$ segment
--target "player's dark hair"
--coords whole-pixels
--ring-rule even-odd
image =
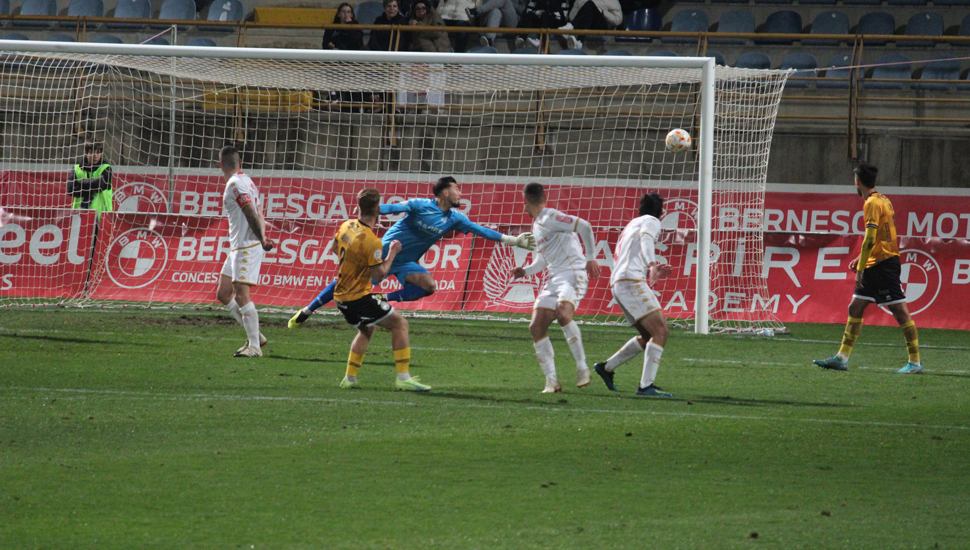
[[[872,165],[865,163],[861,163],[854,170],[855,177],[857,178],[862,185],[870,189],[875,187],[876,181],[878,174],[878,168]]]
[[[103,145],[99,142],[87,142],[84,146],[84,153],[86,154],[96,152],[103,152]]]
[[[380,193],[377,189],[369,188],[360,191],[357,196],[360,213],[361,216],[373,216],[379,214],[380,197]]]
[[[436,197],[440,195],[440,193],[446,190],[452,186],[452,185],[457,183],[456,179],[450,176],[446,176],[438,179],[433,188],[433,193]]]
[[[664,199],[657,192],[650,192],[642,196],[639,202],[639,216],[650,215],[659,219],[662,216]]]
[[[543,186],[539,183],[534,182],[526,184],[523,190],[523,195],[527,202],[536,205],[545,202],[545,195]]]
[[[223,167],[229,169],[234,169],[239,168],[241,159],[240,151],[231,145],[225,145],[220,152],[220,161]]]

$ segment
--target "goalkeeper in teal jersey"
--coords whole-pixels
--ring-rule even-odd
[[[459,211],[461,193],[456,180],[449,176],[440,178],[435,184],[433,190],[435,198],[415,199],[396,204],[380,204],[380,215],[406,213],[405,217],[395,223],[382,237],[383,253],[387,255],[389,243],[395,240],[400,241],[402,248],[396,257],[390,272],[402,285],[401,289],[387,295],[386,300],[401,302],[414,301],[433,294],[437,287],[431,274],[417,262],[448,231],[455,230],[480,236],[486,239],[520,247],[529,250],[535,250],[536,243],[531,233],[524,233],[517,236],[504,235],[496,231],[475,224]],[[297,328],[317,309],[333,300],[335,281],[329,284],[312,302],[294,315],[288,322],[288,328]]]

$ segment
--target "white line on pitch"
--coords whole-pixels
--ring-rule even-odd
[[[385,401],[370,399],[346,399],[303,397],[288,397],[204,394],[174,394],[109,390],[9,387],[0,387],[0,391],[25,391],[114,396],[130,399],[163,399],[177,401],[195,401],[214,400],[237,401],[266,401],[384,405],[391,406],[416,407],[421,403],[398,401]],[[620,414],[689,417],[713,419],[767,421],[789,421],[813,423],[889,427],[970,431],[970,426],[948,425],[920,425],[922,424],[836,419],[803,418],[731,415],[723,414],[676,412],[666,411],[599,409],[525,405],[520,408],[527,410],[577,413],[595,413],[615,415]],[[511,404],[495,405],[479,403],[440,403],[446,407],[459,407],[507,410]]]
[[[712,359],[690,358],[683,358],[679,361],[705,363],[745,364],[746,365],[767,365],[796,367],[808,365],[806,362],[795,363],[761,362],[734,360]],[[891,367],[870,367],[862,366],[860,367],[851,367],[855,370],[894,371],[898,369]],[[943,370],[933,369],[932,372],[937,373],[962,374],[968,374],[970,371],[966,370]]]

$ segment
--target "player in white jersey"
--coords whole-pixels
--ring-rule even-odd
[[[577,366],[577,387],[584,387],[590,382],[590,376],[579,327],[573,320],[573,315],[588,287],[588,279],[599,278],[599,267],[594,258],[594,241],[592,227],[587,221],[546,207],[546,199],[543,187],[538,183],[528,183],[523,190],[526,213],[534,219],[533,232],[537,247],[533,262],[525,267],[516,267],[512,275],[517,278],[534,275],[548,268],[548,277],[535,303],[529,328],[534,341],[534,346],[540,366],[547,379],[543,393],[553,393],[562,391],[556,372],[553,347],[547,332],[553,321],[558,320]]]
[[[266,343],[265,337],[260,333],[258,316],[255,306],[250,297],[250,287],[258,284],[263,251],[271,251],[274,245],[265,235],[265,220],[259,210],[259,191],[250,177],[241,171],[240,151],[230,145],[221,149],[219,165],[227,180],[223,201],[229,224],[230,249],[221,272],[217,289],[217,298],[244,328],[247,335],[247,343],[234,353],[235,357],[262,357],[261,347]]]
[[[620,307],[631,326],[635,327],[640,335],[631,339],[606,361],[594,364],[594,370],[604,381],[609,390],[617,391],[613,380],[615,368],[645,351],[642,374],[637,394],[643,396],[674,397],[654,384],[659,364],[669,333],[660,305],[652,288],[660,278],[668,276],[672,271],[671,266],[659,263],[655,256],[655,244],[660,235],[663,200],[657,193],[647,193],[640,199],[639,216],[630,222],[621,233],[616,249],[614,266],[610,280],[611,289],[616,302]]]

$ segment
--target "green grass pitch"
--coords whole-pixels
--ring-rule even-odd
[[[666,400],[635,397],[641,360],[622,365],[616,377],[621,393],[608,392],[596,375],[588,388],[575,389],[574,363],[556,325],[551,330],[564,394],[542,395],[543,382],[525,323],[411,319],[412,371],[435,388],[429,394],[396,393],[388,334],[379,330],[360,374],[363,390],[339,390],[353,329],[334,316],[317,316],[299,330],[287,330],[284,316],[262,314],[262,329],[270,341],[261,360],[230,357],[243,340],[243,330],[224,313],[9,308],[0,311],[0,549],[550,549],[822,549],[969,548],[970,537],[970,333],[920,329],[924,375],[894,375],[907,359],[899,328],[865,326],[847,372],[824,371],[810,363],[836,351],[841,325],[792,325],[790,336],[763,337],[701,336],[674,330],[663,357],[657,383],[677,396]],[[585,326],[582,331],[590,363],[606,358],[633,334],[629,328]]]

